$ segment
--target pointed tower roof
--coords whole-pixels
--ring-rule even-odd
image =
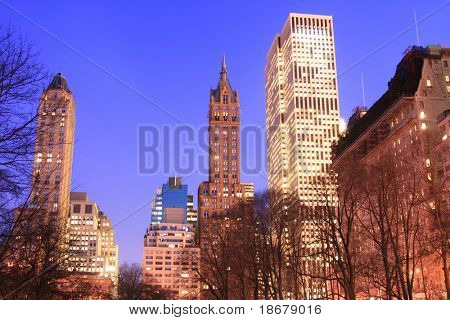
[[[218,87],[220,87],[221,84],[229,86],[231,90],[231,86],[228,80],[227,70],[226,68],[225,55],[223,55],[221,69],[220,74]]]
[[[47,90],[54,89],[62,89],[68,92],[71,92],[68,86],[67,81],[63,75],[61,74],[63,73],[57,73],[54,77],[47,89]]]
[[[230,83],[228,79],[228,75],[226,65],[225,55],[223,55],[220,74],[219,79],[219,81],[216,89],[211,89],[211,93],[214,97],[214,101],[218,102],[220,101],[220,97],[223,87],[227,87],[231,98],[230,102],[236,102],[236,100],[237,92],[233,90]]]
[[[226,66],[225,55],[224,53],[222,60],[222,72],[226,72]]]

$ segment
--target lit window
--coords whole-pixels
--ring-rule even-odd
[[[421,128],[422,130],[426,129],[426,123],[421,123]]]

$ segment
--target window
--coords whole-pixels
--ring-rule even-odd
[[[448,67],[448,61],[445,60],[443,61],[444,67]]]
[[[419,101],[420,108],[423,109],[424,109],[424,101]]]
[[[81,205],[79,204],[75,204],[73,208],[73,213],[80,213],[81,209]]]
[[[431,87],[432,86],[431,81],[431,80],[428,76],[426,80],[426,85],[427,87]]]
[[[92,213],[92,205],[86,205],[85,208],[85,213],[90,213],[88,214]]]

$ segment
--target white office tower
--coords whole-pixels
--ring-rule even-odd
[[[290,13],[280,35],[276,35],[268,54],[265,72],[266,90],[266,122],[268,177],[269,189],[287,193],[296,193],[304,206],[303,212],[305,221],[302,233],[306,243],[310,242],[309,250],[317,250],[314,235],[317,230],[314,226],[313,215],[323,204],[323,193],[322,186],[318,181],[321,177],[326,177],[331,163],[331,145],[337,138],[339,131],[339,112],[333,24],[331,16],[325,16]],[[307,298],[320,298],[323,294],[324,286],[311,284]],[[315,265],[317,269],[326,269],[321,262],[307,260],[306,264]]]

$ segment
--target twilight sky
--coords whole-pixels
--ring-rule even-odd
[[[334,23],[341,114],[346,120],[355,106],[362,105],[361,73],[364,73],[366,103],[369,107],[385,90],[405,49],[417,43],[415,27],[408,29],[414,22],[414,9],[419,23],[419,37],[422,45],[435,44],[449,45],[450,27],[450,6],[447,0],[326,1],[322,0],[286,1],[132,1],[26,1],[0,0],[0,24],[10,22],[19,28],[34,44],[41,53],[41,59],[52,74],[63,72],[76,100],[76,140],[72,181],[74,190],[88,192],[91,200],[97,202],[115,224],[120,260],[140,263],[144,233],[150,219],[150,205],[155,189],[167,180],[168,175],[161,169],[155,174],[140,174],[138,163],[138,126],[168,126],[170,135],[178,124],[189,124],[196,130],[207,123],[209,88],[217,84],[221,58],[225,52],[231,85],[239,90],[241,105],[241,125],[263,127],[265,120],[264,70],[266,54],[276,33],[280,32],[289,12],[333,15]],[[190,193],[196,195],[199,182],[208,178],[205,173],[196,170],[184,175]],[[242,181],[254,182],[257,190],[266,189],[265,169],[257,174],[242,174]],[[169,150],[162,162],[174,157],[174,145],[166,142],[164,150]],[[251,151],[250,158],[261,158],[265,168],[265,148],[263,144],[261,150],[255,154]],[[195,154],[205,157],[206,153],[197,149]],[[172,173],[176,172],[171,164],[166,171]]]

